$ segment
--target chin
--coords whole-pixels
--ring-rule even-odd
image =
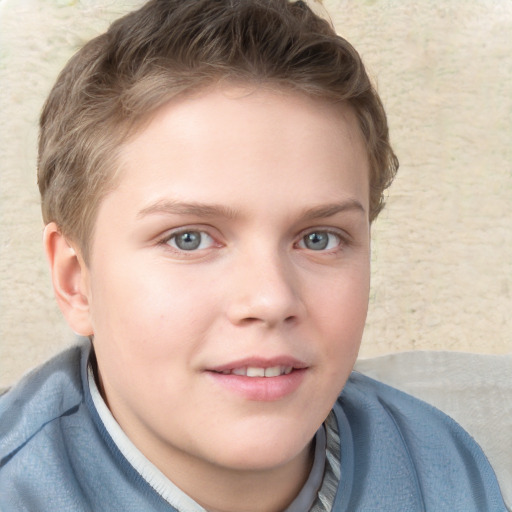
[[[273,426],[266,429],[258,428],[256,432],[242,432],[238,431],[224,444],[224,449],[216,458],[216,464],[222,466],[231,468],[238,471],[257,471],[270,470],[287,464],[304,454],[304,451],[308,449],[318,427],[305,430],[303,425],[299,428],[287,425],[285,429]]]

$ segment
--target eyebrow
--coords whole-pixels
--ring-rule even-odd
[[[237,211],[223,205],[198,203],[192,202],[182,202],[167,200],[162,200],[144,208],[138,212],[137,217],[140,218],[153,214],[168,215],[189,215],[201,217],[225,217],[231,219],[239,215]]]
[[[304,220],[311,220],[331,217],[339,213],[347,211],[355,211],[366,215],[366,211],[363,205],[358,200],[350,199],[341,202],[323,205],[316,207],[310,208],[304,211],[303,216]]]
[[[240,216],[240,212],[237,210],[224,205],[189,202],[183,202],[168,200],[161,200],[140,210],[137,215],[138,218],[142,218],[148,215],[156,214],[165,215],[189,215],[201,217],[222,217],[230,219],[234,219]],[[339,213],[347,211],[358,211],[366,215],[366,210],[360,202],[354,199],[350,199],[337,203],[331,203],[306,209],[301,216],[304,220],[311,220],[331,217]]]

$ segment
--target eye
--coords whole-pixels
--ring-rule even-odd
[[[309,233],[302,237],[298,244],[299,247],[315,251],[322,251],[335,249],[341,245],[342,241],[341,236],[335,233],[323,230],[317,230]]]
[[[164,242],[175,249],[182,251],[192,251],[204,249],[207,249],[213,246],[215,242],[212,237],[203,231],[193,230],[188,230],[182,231],[173,234]]]

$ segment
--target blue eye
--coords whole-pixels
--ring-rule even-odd
[[[322,251],[334,249],[341,244],[341,237],[334,233],[326,231],[316,231],[306,234],[308,235],[303,236],[299,243],[300,247],[315,251]]]
[[[206,233],[201,231],[189,230],[187,231],[182,231],[171,236],[166,243],[172,247],[181,251],[194,251],[200,249],[205,249],[211,247],[215,241]]]

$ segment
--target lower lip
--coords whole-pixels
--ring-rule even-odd
[[[215,382],[231,391],[248,400],[266,402],[277,401],[290,395],[296,391],[304,379],[307,369],[297,369],[288,374],[275,377],[253,377],[241,376],[230,374],[224,374],[213,372],[207,372]]]

